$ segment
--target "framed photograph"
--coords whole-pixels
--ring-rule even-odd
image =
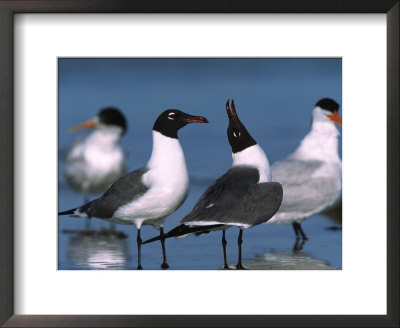
[[[64,1],[0,1],[1,40],[1,82],[2,122],[0,143],[5,155],[0,158],[1,203],[4,214],[0,231],[1,236],[0,321],[4,326],[196,326],[200,325],[265,326],[398,326],[398,85],[399,1],[356,1],[343,4],[327,1],[303,3],[294,0],[285,2],[239,3],[183,3],[179,2],[94,1],[83,3]],[[67,133],[68,127],[91,117],[102,123],[104,107],[118,123],[123,134],[121,141],[128,171],[142,167],[151,155],[151,133],[172,134],[153,121],[166,108],[181,109],[198,123],[210,120],[211,124],[191,124],[180,132],[179,138],[184,150],[192,187],[187,203],[163,223],[166,233],[179,224],[179,220],[190,211],[207,186],[230,168],[235,147],[225,132],[229,123],[238,126],[237,115],[273,163],[285,157],[302,139],[296,128],[307,133],[313,108],[325,107],[326,97],[336,99],[343,119],[343,143],[339,142],[343,160],[343,225],[322,218],[303,225],[309,241],[299,246],[290,225],[263,225],[243,233],[243,266],[257,270],[222,270],[221,232],[165,242],[170,270],[159,270],[162,257],[160,242],[141,246],[142,258],[138,257],[135,228],[97,220],[74,219],[56,215],[84,203],[84,192],[73,194],[71,188],[78,189],[81,178],[71,184],[64,159],[76,136]],[[236,264],[236,233],[231,228],[227,231],[229,267]],[[141,228],[143,241],[160,233],[149,227]],[[304,267],[295,271],[290,265],[300,254]],[[114,115],[120,109],[128,120],[127,124]],[[107,233],[114,236],[111,243],[103,235]],[[302,228],[295,227],[296,234],[302,235]],[[96,238],[85,238],[96,230]],[[339,120],[332,108],[332,120]],[[113,260],[105,261],[106,251]]]

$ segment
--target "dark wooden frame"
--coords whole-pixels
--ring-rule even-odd
[[[399,327],[399,162],[399,9],[399,0],[207,0],[91,0],[87,1],[79,0],[0,0],[0,151],[0,206],[2,213],[0,221],[0,323],[7,327],[135,327],[165,326],[186,327],[208,326],[253,327]],[[388,61],[387,88],[387,221],[387,315],[355,316],[310,316],[281,316],[277,315],[261,316],[164,316],[129,316],[35,315],[13,315],[13,299],[13,182],[14,178],[13,111],[13,14],[19,13],[137,13],[385,13],[387,17],[387,57]]]

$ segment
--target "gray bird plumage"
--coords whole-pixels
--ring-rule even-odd
[[[148,170],[146,166],[145,166],[126,175],[117,180],[101,197],[77,209],[81,213],[86,213],[90,217],[94,217],[106,219],[110,219],[119,207],[130,202],[144,194],[149,188],[142,183],[142,177]]]
[[[278,213],[291,213],[294,218],[297,216],[302,217],[313,213],[318,212],[327,206],[331,205],[338,196],[341,187],[339,181],[335,176],[329,177],[330,176],[313,177],[316,171],[324,165],[323,161],[315,160],[310,160],[306,162],[298,159],[287,158],[273,164],[271,167],[272,179],[281,183],[284,189],[284,198]]]
[[[216,222],[228,225],[235,225],[254,226],[265,222],[274,215],[279,208],[282,200],[282,188],[280,184],[275,182],[259,183],[259,173],[256,168],[244,166],[239,166],[230,169],[205,191],[192,210],[181,222],[190,225],[190,222],[212,222]]]

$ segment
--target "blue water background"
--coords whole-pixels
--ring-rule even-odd
[[[207,117],[211,124],[190,124],[178,133],[185,153],[189,173],[191,177],[191,192],[185,203],[165,221],[165,230],[169,231],[190,211],[201,194],[214,180],[228,170],[231,164],[231,152],[226,135],[227,119],[224,105],[228,98],[233,98],[240,118],[254,138],[263,147],[271,164],[284,157],[295,149],[310,127],[312,108],[321,97],[332,97],[342,106],[342,63],[340,58],[276,59],[134,59],[83,59],[61,58],[59,62],[58,78],[59,210],[65,210],[83,204],[83,196],[75,193],[68,187],[63,176],[62,154],[75,139],[88,132],[68,133],[68,128],[91,118],[104,106],[115,106],[121,109],[128,119],[128,130],[121,142],[128,152],[128,169],[133,170],[144,165],[150,157],[152,146],[151,129],[159,113],[168,108],[177,108],[188,113]],[[303,228],[310,238],[301,252],[293,252],[294,234],[291,225],[261,225],[244,231],[243,257],[248,266],[253,268],[288,269],[342,268],[342,242],[340,216],[337,222],[323,215],[315,215],[303,223]],[[124,232],[129,237],[125,239],[64,233],[65,230],[83,230],[86,220],[58,217],[59,269],[135,269],[137,260],[136,241],[136,229],[132,226],[117,226],[117,230]],[[215,232],[201,236],[167,240],[167,253],[171,269],[219,269],[222,263],[221,232]],[[161,262],[161,248],[158,242],[142,247],[142,263],[145,269],[158,269]],[[232,264],[237,260],[237,228],[227,230],[228,257]],[[109,228],[108,222],[92,218],[92,229]],[[142,238],[146,239],[158,233],[151,227],[145,226],[142,230]]]

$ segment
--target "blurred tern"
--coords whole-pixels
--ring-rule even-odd
[[[169,267],[167,262],[164,242],[163,223],[166,217],[178,209],[184,202],[189,192],[189,179],[183,150],[178,139],[178,130],[189,123],[209,123],[205,117],[190,115],[175,109],[169,109],[160,114],[153,127],[153,150],[149,161],[145,166],[126,175],[118,180],[99,198],[80,207],[59,213],[59,215],[70,215],[80,217],[95,217],[121,224],[134,224],[137,229],[138,269],[142,269],[141,262],[141,248],[142,240],[140,236],[141,225],[151,225],[160,230],[160,237],[163,253],[163,262],[161,267],[165,269]]]
[[[122,113],[116,108],[108,107],[101,110],[96,117],[86,122],[70,128],[71,132],[83,129],[90,128],[94,129],[91,133],[82,140],[75,142],[69,150],[65,157],[65,164],[64,173],[66,180],[71,187],[76,191],[84,194],[86,202],[89,194],[98,194],[107,190],[113,182],[126,173],[126,169],[124,151],[119,144],[119,140],[126,131],[127,127],[126,121]]]
[[[304,137],[299,146],[294,152],[271,166],[272,180],[278,181],[282,184],[284,192],[282,204],[278,212],[268,223],[292,224],[296,237],[295,249],[298,249],[298,242],[302,236],[303,243],[308,239],[303,230],[300,223],[305,219],[328,208],[337,200],[341,192],[342,163],[338,151],[338,140],[339,132],[335,124],[342,125],[342,120],[338,113],[339,107],[338,103],[329,98],[323,98],[317,102],[312,113],[312,123],[310,132]]]
[[[229,100],[226,105],[226,109],[229,120],[229,125],[227,130],[228,138],[232,150],[233,166],[206,190],[195,205],[192,211],[181,220],[180,225],[165,234],[165,238],[182,236],[192,233],[199,234],[216,230],[222,230],[222,241],[224,260],[224,268],[229,269],[226,257],[226,248],[225,229],[236,225],[239,229],[238,244],[238,258],[237,269],[243,269],[241,251],[243,229],[252,227],[267,221],[277,212],[282,200],[282,186],[276,182],[271,182],[270,168],[267,157],[262,149],[251,136],[238,118],[233,100],[229,108]],[[160,239],[160,237],[156,237],[143,242],[147,243]]]

